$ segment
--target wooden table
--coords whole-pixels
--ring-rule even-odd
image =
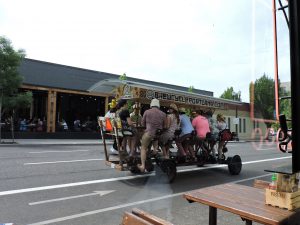
[[[209,206],[209,225],[217,225],[217,209],[221,209],[238,215],[244,220],[246,225],[251,225],[253,221],[263,224],[278,225],[300,225],[300,210],[294,211],[290,211],[271,206],[265,205],[265,190],[247,186],[230,183],[231,184],[225,184],[194,190],[183,195],[190,202],[198,202]]]

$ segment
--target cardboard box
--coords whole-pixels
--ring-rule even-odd
[[[298,191],[290,193],[286,192],[281,192],[274,190],[273,190],[266,188],[265,191],[265,200],[266,204],[290,210],[294,210],[295,209],[300,208],[300,189],[298,189]]]

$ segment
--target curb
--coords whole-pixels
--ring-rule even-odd
[[[11,142],[4,142],[0,143],[0,148],[1,146],[6,147],[11,147],[28,146],[54,146],[58,145],[71,146],[77,145],[81,146],[88,145],[103,145],[103,142],[95,143],[94,142],[92,143],[72,142],[67,142],[69,143],[63,142],[54,143],[52,142],[47,143],[45,142],[30,142],[26,143],[18,142],[17,141],[13,143]],[[112,144],[114,142],[105,142],[108,144]]]

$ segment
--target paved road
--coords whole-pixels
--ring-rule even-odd
[[[252,185],[254,178],[270,180],[271,176],[263,170],[274,166],[291,162],[291,156],[277,151],[274,143],[228,143],[229,155],[240,154],[244,162],[241,174],[237,176],[231,176],[228,172],[227,167],[220,167],[213,165],[200,168],[194,167],[179,167],[177,179],[171,184],[166,183],[165,177],[153,174],[134,176],[128,172],[118,172],[104,165],[103,145],[42,145],[0,146],[0,223],[13,223],[17,225],[28,224],[32,225],[53,224],[80,225],[84,224],[91,225],[109,225],[120,224],[124,211],[137,207],[180,225],[208,224],[208,207],[198,204],[190,204],[182,198],[182,193],[195,189],[230,182],[235,182],[245,185]],[[218,215],[219,224],[245,224],[242,220],[236,216],[226,212],[220,211]]]

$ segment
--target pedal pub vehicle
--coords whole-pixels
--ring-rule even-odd
[[[187,91],[180,91],[173,89],[141,83],[133,81],[113,79],[108,79],[100,82],[91,87],[89,91],[104,92],[109,92],[114,93],[116,99],[127,99],[133,102],[138,102],[141,106],[142,113],[149,108],[150,103],[153,98],[160,100],[160,107],[162,111],[166,111],[170,104],[174,103],[179,107],[183,107],[190,112],[202,110],[203,111],[221,112],[226,110],[229,104],[239,106],[241,102],[211,97],[194,93]],[[224,154],[228,151],[226,145],[228,141],[232,140],[232,134],[229,129],[225,129],[219,132],[218,139],[213,141],[210,137],[209,132],[204,140],[199,140],[195,134],[189,137],[184,141],[193,149],[196,159],[190,161],[182,160],[175,151],[170,150],[168,158],[163,158],[153,154],[151,150],[152,142],[147,152],[146,169],[149,173],[154,170],[154,164],[166,174],[170,183],[176,178],[177,167],[182,166],[192,166],[190,165],[203,166],[206,164],[227,164],[230,174],[235,175],[240,173],[242,166],[242,162],[239,155],[235,155],[229,158]],[[121,150],[121,138],[133,135],[129,130],[121,128],[116,118],[110,121],[113,128],[112,132],[105,132],[105,122],[104,118],[99,117],[98,121],[100,128],[103,141],[106,161],[106,165],[121,171],[127,170],[136,173],[140,172],[137,166],[141,161],[139,155],[132,157],[124,157]],[[116,139],[119,156],[109,154],[106,140],[109,138]],[[222,142],[222,157],[215,158],[216,156],[212,153],[215,147]],[[159,139],[159,131],[153,139]],[[174,146],[173,141],[175,140],[170,140],[169,145]],[[142,131],[143,127],[140,126],[137,128]],[[175,137],[180,134],[175,132]]]

